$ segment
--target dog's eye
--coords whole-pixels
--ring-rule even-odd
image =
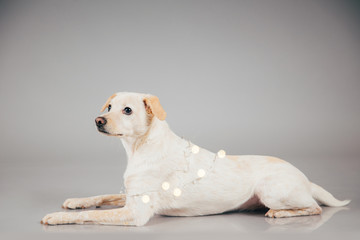
[[[108,107],[108,113],[110,111],[112,106],[109,104]]]
[[[130,115],[132,114],[132,109],[128,107],[126,107],[122,110],[123,114]]]

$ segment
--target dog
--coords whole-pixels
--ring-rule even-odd
[[[149,94],[121,92],[111,95],[100,111],[109,111],[95,119],[98,131],[106,135],[120,138],[124,146],[128,159],[128,163],[124,176],[125,194],[102,195],[88,198],[78,198],[68,199],[64,202],[62,207],[68,209],[86,208],[94,206],[111,205],[120,207],[106,210],[92,210],[77,212],[58,212],[46,215],[40,223],[53,225],[60,224],[98,224],[144,226],[154,214],[172,216],[194,216],[218,214],[231,211],[268,208],[265,217],[276,218],[315,215],[321,214],[322,210],[319,204],[334,207],[346,206],[351,200],[340,201],[321,187],[309,181],[302,172],[289,163],[279,158],[267,156],[245,155],[234,156],[228,155],[222,149],[217,153],[213,153],[196,145],[172,132],[165,120],[166,113],[160,103],[159,98]]]

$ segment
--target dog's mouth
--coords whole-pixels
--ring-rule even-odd
[[[113,134],[108,132],[104,129],[102,128],[98,128],[98,131],[106,135],[111,136],[123,136],[123,134]]]

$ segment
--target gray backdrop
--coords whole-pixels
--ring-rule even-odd
[[[157,95],[168,114],[167,120],[174,132],[212,151],[223,148],[230,154],[263,154],[281,157],[299,167],[310,179],[326,188],[339,198],[353,198],[352,204],[342,219],[330,225],[326,231],[343,226],[345,231],[355,231],[357,225],[355,213],[359,214],[360,126],[360,9],[357,1],[130,1],[80,1],[0,1],[0,107],[2,111],[0,122],[0,157],[1,161],[0,204],[7,207],[0,216],[2,232],[42,233],[50,230],[58,232],[95,229],[101,231],[107,228],[77,228],[78,226],[43,228],[38,222],[45,213],[57,211],[65,198],[118,192],[122,186],[122,175],[126,165],[126,156],[119,139],[102,136],[96,130],[94,120],[106,99],[116,91],[146,92]],[[161,225],[169,221],[186,226],[190,220],[165,220],[155,224],[161,234]],[[206,217],[200,225],[217,218]],[[354,221],[345,223],[353,215]],[[244,222],[253,216],[245,216]],[[262,216],[256,215],[265,224]]]

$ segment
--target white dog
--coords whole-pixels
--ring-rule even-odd
[[[46,215],[42,220],[42,224],[84,224],[89,223],[119,225],[130,225],[141,226],[147,223],[154,214],[173,216],[192,216],[216,214],[223,213],[228,211],[252,209],[263,207],[270,208],[265,216],[270,217],[288,217],[320,214],[322,210],[317,203],[336,207],[348,204],[349,200],[339,201],[324,189],[308,180],[305,175],[292,165],[278,158],[265,156],[229,156],[222,150],[215,154],[197,146],[173,133],[165,120],[166,114],[156,96],[145,94],[121,92],[111,96],[103,106],[102,111],[108,108],[108,112],[95,119],[98,130],[106,135],[119,137],[122,141],[128,157],[128,163],[124,178],[126,194],[105,195],[86,198],[67,199],[62,206],[69,209],[84,208],[93,206],[110,205],[123,207],[107,210],[93,210],[78,212],[59,212]]]

